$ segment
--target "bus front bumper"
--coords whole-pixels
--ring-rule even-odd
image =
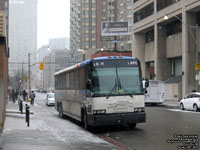
[[[88,121],[88,125],[96,127],[94,126],[114,125],[127,125],[131,124],[140,123],[146,122],[146,113],[144,112],[139,112],[135,113],[125,113],[113,114],[97,115],[88,115],[87,117]]]

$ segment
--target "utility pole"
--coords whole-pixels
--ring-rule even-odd
[[[21,80],[22,92],[24,88],[24,76],[23,65],[23,61],[22,64],[22,75]]]
[[[30,53],[28,53],[28,70],[29,84],[29,93],[31,93],[31,83],[30,78],[31,80],[30,75],[31,77],[30,70]]]

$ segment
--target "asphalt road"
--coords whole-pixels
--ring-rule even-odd
[[[5,132],[4,146],[5,150],[18,149],[22,150],[29,149],[47,149],[51,150],[58,149],[58,150],[65,149],[73,150],[86,149],[90,150],[95,148],[101,150],[168,150],[187,149],[180,146],[187,146],[188,149],[199,144],[200,136],[200,112],[184,111],[174,108],[160,106],[146,107],[147,120],[146,123],[137,124],[136,129],[130,129],[126,127],[108,127],[96,128],[93,132],[89,132],[83,129],[81,125],[75,121],[70,119],[60,119],[54,107],[46,107],[45,102],[46,94],[38,93],[40,94],[36,94],[37,98],[34,106],[30,107],[35,113],[31,119],[31,126],[29,130],[25,129],[10,129]],[[12,116],[8,116],[7,121],[12,120]],[[109,144],[103,141],[102,138],[111,143]],[[16,121],[20,121],[16,117]],[[12,122],[10,127],[13,127]],[[100,140],[97,136],[101,137]],[[196,149],[200,149],[197,146]],[[24,125],[24,117],[23,120]]]
[[[117,144],[121,143],[125,150],[129,148],[135,150],[171,150],[191,148],[192,149],[200,149],[198,148],[200,137],[200,112],[186,111],[182,111],[178,109],[170,107],[164,106],[147,106],[146,109],[147,120],[146,123],[137,124],[136,129],[130,129],[126,127],[109,127],[97,128],[91,133],[103,138],[108,139],[112,139],[117,142]],[[47,108],[51,115],[56,113],[54,107],[49,107]],[[72,124],[81,125],[76,122],[72,120],[65,119],[65,121],[70,121]],[[45,101],[37,101],[43,107]],[[113,141],[110,142],[113,143]],[[53,116],[56,117],[58,116]]]
[[[124,129],[121,130],[117,128],[106,129],[103,133],[97,133],[98,136],[107,136],[133,149],[140,150],[169,150],[184,149],[188,148],[195,149],[200,149],[198,146],[200,138],[200,112],[187,111],[183,111],[174,108],[154,106],[155,107],[146,107],[147,120],[146,123],[141,124],[137,124],[137,126],[134,130]],[[179,147],[181,146],[187,146],[185,147]]]

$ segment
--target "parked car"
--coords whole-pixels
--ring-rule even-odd
[[[46,104],[47,106],[54,105],[55,105],[55,93],[48,93],[47,96],[46,100]]]
[[[179,107],[180,105],[180,109],[185,110],[183,109],[190,110],[199,111],[200,109],[200,92],[193,92],[191,93],[184,97],[185,98],[181,100],[179,104],[180,104]]]

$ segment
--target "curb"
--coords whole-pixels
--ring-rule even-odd
[[[9,113],[14,113],[21,114],[21,112],[17,110],[6,110],[6,114]],[[26,114],[23,110],[22,114]],[[34,112],[30,112],[30,114],[34,114]]]

